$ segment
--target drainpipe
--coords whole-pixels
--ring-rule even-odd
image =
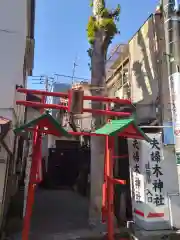
[[[174,131],[175,149],[177,167],[179,182],[179,186],[180,184],[180,129],[180,106],[178,102],[180,101],[180,22],[179,1],[177,0],[162,0],[162,4],[164,15],[164,29],[165,33],[166,51],[165,56],[166,54],[167,60],[168,70],[169,82],[170,102],[172,117],[173,127]]]

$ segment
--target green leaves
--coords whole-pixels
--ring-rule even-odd
[[[92,53],[93,46],[95,39],[96,32],[102,29],[103,30],[105,31],[106,35],[105,40],[106,38],[106,45],[107,49],[108,47],[115,35],[119,33],[116,23],[118,20],[119,22],[120,9],[120,5],[118,4],[117,8],[113,10],[108,10],[105,6],[105,1],[103,0],[91,0],[91,7],[96,8],[97,12],[96,10],[97,15],[95,16],[91,16],[89,19],[87,27],[87,35],[89,44],[92,46],[92,48],[91,48],[87,51],[90,58],[92,57]],[[96,4],[96,6],[93,5]]]
[[[88,23],[87,30],[88,40],[91,45],[93,44],[95,37],[95,33],[97,29],[97,26],[95,17],[91,16],[90,17]]]
[[[90,7],[93,7],[93,0],[90,0]]]

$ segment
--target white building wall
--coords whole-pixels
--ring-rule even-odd
[[[28,107],[27,110],[26,122],[29,122],[41,116],[40,112],[38,110]]]
[[[13,121],[13,125],[17,123],[17,121],[23,121],[24,115],[24,107],[19,106],[15,107],[15,95],[17,100],[23,99],[26,97],[22,94],[16,94],[15,89],[16,85],[24,85],[23,69],[26,45],[27,27],[28,27],[27,16],[27,0],[2,0],[0,3],[0,67],[0,81],[1,85],[0,90],[0,115]],[[6,190],[5,185],[5,173],[7,169],[7,163],[3,165],[1,163],[0,172],[1,177],[0,180],[0,189],[1,197],[3,200],[3,196]],[[14,135],[12,131],[9,133],[11,134],[10,138],[13,143],[14,141]],[[0,216],[2,216],[2,205],[0,205]],[[11,146],[11,150],[13,150],[13,145],[12,147],[9,142],[9,146]],[[0,225],[1,228],[1,222]]]
[[[154,18],[152,15],[144,24],[140,29],[132,38],[129,42],[130,67],[131,91],[131,98],[133,102],[137,104],[136,108],[137,116],[137,120],[141,122],[156,118],[156,113],[155,102],[157,98],[159,93],[158,86],[159,75],[157,68],[158,68],[157,57],[157,44],[155,28],[154,22]]]
[[[15,1],[8,0],[4,1],[4,0],[0,2],[0,36],[1,40],[0,45],[0,50],[1,54],[0,59],[0,74],[1,84],[0,93],[1,99],[0,104],[0,108],[12,108],[14,104],[15,90],[15,84],[23,85],[23,70],[25,50],[26,46],[27,24],[27,1],[23,0],[13,0]]]

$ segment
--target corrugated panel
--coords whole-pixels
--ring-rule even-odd
[[[119,132],[120,133],[125,132],[125,137],[127,137],[131,135],[131,138],[139,138],[144,139],[148,141],[150,141],[149,137],[137,126],[133,118],[128,118],[130,119],[124,119],[114,120],[110,120],[112,121],[106,124],[101,128],[95,131],[96,134],[100,134],[110,136],[117,136]]]

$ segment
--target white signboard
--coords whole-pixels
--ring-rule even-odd
[[[165,192],[164,179],[163,163],[164,159],[163,154],[163,147],[162,143],[161,134],[149,134],[149,136],[152,140],[151,144],[144,141],[143,140],[143,144],[142,153],[145,171],[145,182],[146,188],[145,192],[146,200],[145,198],[146,206],[146,216],[152,218],[153,214],[156,219],[161,217],[164,218],[165,216],[165,207],[166,209],[168,204],[167,199],[167,193]]]
[[[161,222],[168,221],[169,217],[168,205],[167,194],[165,186],[166,182],[165,179],[168,176],[164,176],[164,167],[163,163],[164,159],[163,154],[163,147],[162,143],[161,135],[160,133],[156,134],[147,134],[153,141],[150,143],[144,141],[130,140],[129,141],[130,166],[132,190],[133,204],[134,215],[135,217],[147,222]],[[158,229],[158,225],[156,225],[155,229]],[[160,229],[163,228],[161,223]]]
[[[135,140],[129,140],[129,154],[130,164],[131,188],[132,198],[134,210],[135,213],[138,209],[139,212],[143,212],[143,204],[145,200],[144,189],[144,184],[143,167],[141,157],[141,143],[142,145],[141,141]],[[141,217],[141,213],[139,216]]]

